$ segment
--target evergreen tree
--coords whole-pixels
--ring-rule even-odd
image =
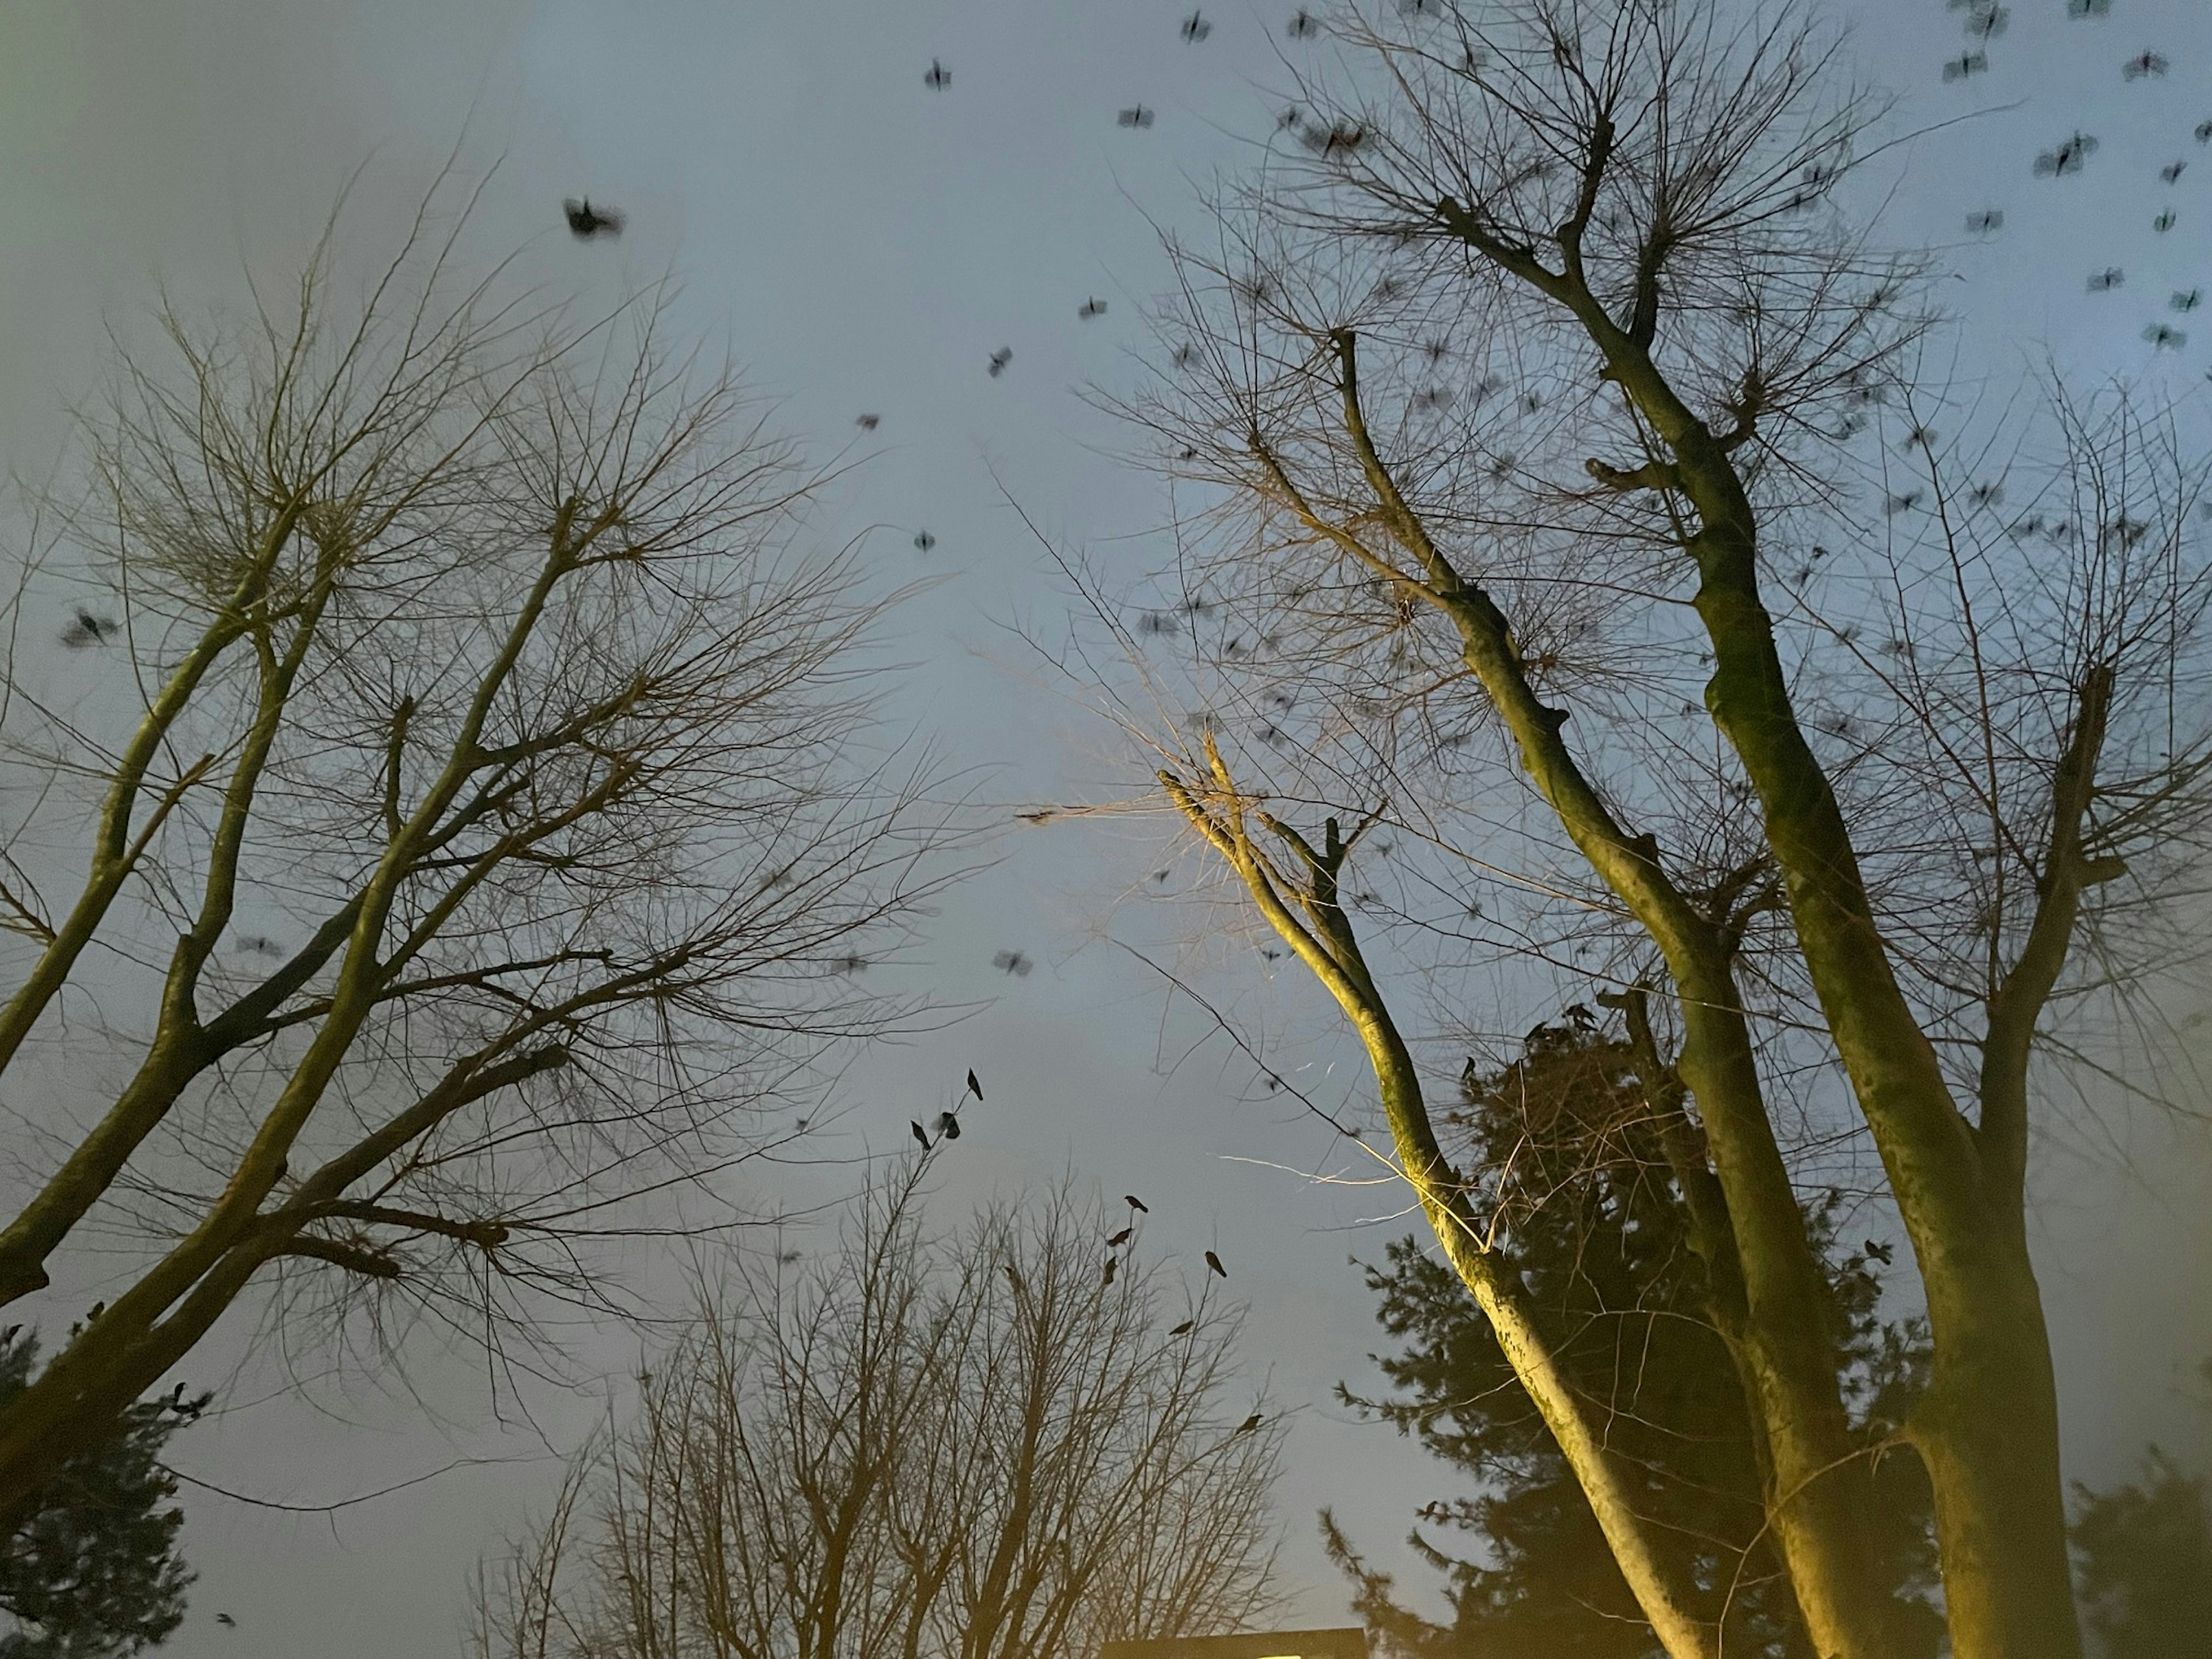
[[[1484,1170],[1494,1239],[1565,1353],[1573,1382],[1605,1413],[1613,1443],[1638,1474],[1640,1503],[1703,1595],[1700,1617],[1725,1623],[1729,1653],[1796,1656],[1810,1652],[1764,1521],[1759,1454],[1735,1361],[1705,1313],[1706,1276],[1630,1048],[1578,1006],[1564,1023],[1531,1031],[1518,1060],[1492,1074],[1469,1060],[1452,1127],[1468,1139],[1459,1167]],[[1404,1238],[1366,1276],[1397,1352],[1376,1358],[1394,1391],[1383,1400],[1343,1396],[1476,1479],[1480,1492],[1422,1510],[1428,1527],[1468,1534],[1478,1547],[1463,1558],[1417,1531],[1413,1547],[1446,1576],[1451,1619],[1437,1625],[1410,1611],[1325,1516],[1325,1541],[1353,1580],[1358,1608],[1379,1642],[1411,1659],[1481,1659],[1534,1654],[1563,1659],[1646,1659],[1661,1652],[1572,1474],[1516,1377],[1489,1325],[1453,1270]],[[1895,1431],[1924,1376],[1925,1342],[1917,1325],[1880,1317],[1881,1244],[1844,1252],[1836,1238],[1844,1206],[1832,1194],[1808,1212],[1827,1267],[1832,1313],[1859,1443],[1872,1448]],[[1935,1653],[1942,1625],[1927,1596],[1936,1577],[1927,1481],[1914,1455],[1900,1448],[1874,1455],[1889,1570],[1917,1608],[1915,1652]]]
[[[161,1643],[183,1620],[185,1589],[192,1578],[176,1550],[183,1514],[171,1504],[176,1484],[159,1459],[170,1435],[204,1410],[207,1396],[187,1400],[180,1385],[174,1392],[130,1406],[116,1434],[69,1460],[14,1516],[0,1542],[0,1614],[12,1619],[15,1629],[0,1632],[0,1659],[114,1659]],[[0,1408],[29,1386],[38,1351],[35,1335],[14,1326],[0,1337]]]
[[[2154,1447],[2146,1454],[2142,1485],[2125,1484],[2101,1494],[2077,1483],[2074,1537],[2086,1623],[2097,1638],[2106,1659],[2212,1659],[2212,1528],[2208,1528],[2205,1480],[2185,1475]]]

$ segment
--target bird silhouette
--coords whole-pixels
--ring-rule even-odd
[[[2212,143],[2212,118],[2199,124],[2194,131],[2195,140],[2201,145]]]
[[[1125,1203],[1132,1211],[1141,1213],[1149,1213],[1149,1206],[1133,1194],[1125,1194]]]
[[[70,648],[78,649],[88,645],[106,643],[118,634],[120,626],[113,620],[100,617],[80,607],[61,636],[62,642]]]
[[[2091,275],[2087,280],[2087,290],[2093,293],[2110,291],[2124,286],[2124,272],[2118,267],[2108,267]]]
[[[2009,22],[2009,9],[1999,5],[1986,3],[1972,6],[1962,31],[1970,38],[1985,41],[2004,32]]]
[[[2167,60],[2155,52],[2146,51],[2123,65],[2124,79],[2131,82],[2152,76],[2164,76],[2169,67]]]
[[[1318,25],[1310,13],[1302,9],[1295,13],[1287,25],[1286,32],[1293,38],[1310,38],[1319,33]]]
[[[874,413],[863,413],[856,418],[855,424],[865,431],[875,431],[880,423],[880,416]]]
[[[973,1094],[979,1103],[985,1098],[976,1073],[972,1068],[968,1071],[965,1080],[968,1091]]]
[[[1203,42],[1212,33],[1212,24],[1204,18],[1200,11],[1195,10],[1182,21],[1181,38],[1188,43]]]
[[[1195,1322],[1194,1319],[1186,1321],[1170,1328],[1168,1334],[1172,1336],[1188,1334],[1194,1328]]]
[[[1033,968],[1033,962],[1020,951],[1009,950],[998,951],[992,959],[994,967],[1012,976],[1027,976]]]
[[[1262,1419],[1261,1414],[1255,1411],[1242,1422],[1233,1432],[1233,1436],[1244,1434],[1256,1431],[1261,1425]]]
[[[2110,15],[2111,0],[2068,0],[2068,14],[2070,18],[2081,19]]]
[[[1108,309],[1107,303],[1094,298],[1089,298],[1079,310],[1079,318],[1087,320],[1105,314]]]
[[[932,1144],[928,1134],[918,1121],[910,1121],[910,1130],[915,1139],[924,1152],[929,1151]]]
[[[1213,1250],[1208,1249],[1204,1254],[1204,1259],[1210,1271],[1214,1274],[1225,1279],[1228,1275],[1218,1256]]]
[[[939,1114],[935,1127],[940,1139],[956,1139],[961,1137],[961,1129],[957,1115],[951,1111]]]
[[[1102,1281],[1103,1286],[1109,1286],[1114,1284],[1118,1268],[1118,1258],[1109,1255],[1105,1261]]]
[[[1986,53],[1977,52],[1963,54],[1960,58],[1948,61],[1942,66],[1942,80],[1948,83],[1968,77],[1976,73],[1987,71],[1988,66]]]
[[[234,1616],[226,1612],[219,1612],[214,1615],[216,1622],[227,1628],[234,1629],[237,1627],[237,1622]]]
[[[2155,232],[2163,234],[2170,230],[2177,221],[2175,212],[2171,209],[2166,209],[2155,216],[2153,222],[2153,228]]]
[[[568,198],[564,203],[564,213],[568,228],[579,240],[590,240],[600,236],[618,237],[623,227],[625,216],[617,210],[605,208],[594,209],[587,198]]]
[[[1000,377],[1010,363],[1013,354],[1009,347],[1003,347],[989,354],[988,373],[993,378]]]
[[[2033,165],[2034,175],[2040,177],[2060,177],[2079,173],[2087,157],[2099,149],[2099,142],[2094,137],[2076,131],[2053,149],[2039,154]]]
[[[1992,234],[2002,228],[2004,222],[2004,216],[2001,210],[1989,210],[1967,215],[1966,222],[1966,228],[1973,234]]]
[[[1155,113],[1149,108],[1139,104],[1120,110],[1117,116],[1117,123],[1121,127],[1136,129],[1149,128],[1155,124]]]
[[[1864,1242],[1864,1252],[1868,1257],[1878,1261],[1886,1266],[1893,1264],[1894,1245],[1869,1239]]]
[[[1024,1289],[1024,1282],[1016,1267],[1011,1262],[1004,1262],[1002,1266],[1014,1291],[1018,1295],[1022,1293]]]
[[[949,71],[944,69],[940,62],[933,58],[930,69],[924,77],[925,84],[933,91],[942,91],[949,86],[951,78]]]
[[[2164,324],[2153,324],[2144,330],[2142,337],[2156,349],[2179,349],[2186,343],[2187,333]]]
[[[916,533],[913,539],[913,544],[917,550],[926,554],[933,550],[936,544],[936,538],[926,528]]]
[[[2185,313],[2195,309],[2201,301],[2201,289],[2193,289],[2186,291],[2176,291],[2170,296],[2169,307],[2175,311]]]
[[[2161,181],[2169,185],[2174,185],[2185,170],[2186,164],[2184,161],[2177,159],[2160,170],[2159,176]]]
[[[1106,1242],[1110,1248],[1118,1248],[1127,1242],[1132,1236],[1133,1231],[1133,1227],[1125,1227],[1108,1237]]]

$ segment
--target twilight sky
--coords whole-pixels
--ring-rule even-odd
[[[457,142],[468,168],[498,163],[477,239],[550,290],[603,295],[672,274],[683,331],[728,348],[819,456],[860,461],[824,498],[822,535],[860,536],[885,578],[945,577],[890,624],[911,679],[899,702],[1006,807],[1096,791],[1115,772],[1112,735],[1030,677],[1018,629],[1054,635],[1069,604],[1065,583],[1000,494],[1009,491],[1048,536],[1121,580],[1164,561],[1158,485],[1112,458],[1116,433],[1078,393],[1129,383],[1139,306],[1163,279],[1154,224],[1194,224],[1198,189],[1267,137],[1285,75],[1286,1],[1218,0],[1202,44],[1178,38],[1188,0],[481,0],[463,7],[427,0],[12,0],[0,54],[0,462],[38,477],[54,456],[64,407],[98,375],[104,319],[130,319],[163,281],[188,302],[234,293],[240,262],[281,270],[316,231],[346,173],[366,158],[365,222],[411,195]],[[1119,941],[1172,942],[1179,914],[1129,896],[1155,867],[1194,877],[1163,823],[1117,818],[1110,829],[1026,831],[947,903],[907,974],[982,1011],[950,1031],[854,1065],[826,1152],[888,1151],[975,1065],[991,1094],[945,1168],[941,1212],[1067,1168],[1152,1203],[1149,1246],[1191,1263],[1215,1246],[1253,1308],[1250,1363],[1296,1421],[1282,1498],[1295,1622],[1342,1623],[1345,1599],[1314,1542],[1313,1510],[1332,1503],[1358,1537],[1388,1556],[1419,1501],[1455,1490],[1443,1471],[1329,1402],[1338,1378],[1362,1379],[1374,1326],[1349,1253],[1374,1257],[1398,1224],[1390,1194],[1311,1182],[1328,1149],[1282,1106],[1244,1100],[1246,1076]],[[1847,9],[1865,77],[1902,95],[1896,131],[1936,128],[1891,154],[1883,234],[1941,258],[1959,376],[2007,380],[2045,352],[2086,383],[2116,374],[2158,380],[2203,403],[2212,309],[2176,317],[2168,294],[2212,284],[2212,149],[2191,136],[2212,114],[2212,13],[2197,0],[2115,0],[2106,18],[2069,21],[2063,0],[2015,0],[1985,75],[1945,84],[1963,15],[1936,0],[1856,0]],[[471,1562],[544,1494],[604,1401],[550,1394],[501,1423],[466,1360],[427,1358],[416,1382],[447,1420],[356,1382],[255,1405],[278,1380],[264,1368],[239,1375],[227,1414],[176,1443],[179,1467],[234,1492],[308,1506],[406,1480],[465,1456],[495,1458],[325,1517],[192,1495],[186,1548],[203,1575],[176,1655],[350,1659],[453,1648]],[[2212,1139],[2115,1109],[2097,1130],[2050,1148],[2040,1171],[2039,1237],[2075,1474],[2108,1479],[2154,1433],[2177,1451],[2203,1447],[2184,1378],[2212,1348]],[[1356,1090],[1365,1072],[1305,984],[1265,985],[1256,958],[1211,981],[1255,1018],[1317,1030],[1294,1060]],[[560,198],[584,191],[630,215],[620,243],[579,246],[560,228]],[[604,1333],[577,1332],[577,1352],[621,1401],[635,1351]],[[2101,141],[2080,176],[2034,179],[2032,158],[2078,128]],[[789,1176],[760,1203],[824,1195],[854,1177],[849,1166]],[[2190,331],[2183,350],[2155,355],[2142,331],[2160,320]],[[2125,81],[2122,64],[2148,49],[2170,61],[2165,76]],[[992,971],[1002,947],[1037,960],[1022,980]],[[1149,129],[1118,127],[1116,110],[1140,101],[1158,112]],[[2002,210],[1996,237],[1967,235],[1968,213]],[[2126,285],[2091,296],[2087,273],[2111,264]],[[922,84],[933,58],[953,76],[942,94]],[[180,1374],[215,1381],[222,1355]]]

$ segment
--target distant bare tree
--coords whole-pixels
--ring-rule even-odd
[[[409,1309],[494,1345],[527,1333],[536,1297],[607,1303],[595,1240],[729,1220],[712,1178],[777,1143],[761,1111],[800,1087],[825,1047],[880,1028],[899,1008],[861,994],[850,967],[943,877],[937,824],[894,751],[872,748],[862,633],[878,607],[850,555],[792,548],[813,479],[728,375],[668,351],[650,298],[584,325],[460,273],[455,244],[468,215],[443,179],[357,301],[339,295],[335,218],[285,305],[200,326],[165,310],[168,362],[125,355],[109,400],[85,425],[93,486],[45,552],[71,545],[116,613],[71,627],[71,656],[37,652],[68,611],[38,568],[18,588],[9,623],[6,904],[17,984],[0,1010],[0,1067],[28,1125],[11,1146],[12,1218],[0,1231],[0,1303],[33,1296],[66,1248],[136,1251],[124,1285],[0,1415],[0,1511],[32,1490],[181,1358],[251,1285],[289,1340],[313,1340],[300,1315],[358,1311],[380,1352]],[[118,1055],[126,1079],[87,1116],[68,1109]]]
[[[1855,1441],[1795,1176],[1806,1144],[1866,1134],[1914,1249],[1933,1335],[1932,1383],[1899,1437],[1929,1468],[1954,1650],[1965,1659],[2075,1655],[2052,1372],[2024,1219],[2032,1103],[2081,1061],[2133,1087],[2145,981],[2191,957],[2208,817],[2203,566],[2193,528],[2204,474],[2172,423],[2117,394],[1996,420],[1951,403],[1926,373],[1915,264],[1868,252],[1840,205],[1881,107],[1840,80],[1834,48],[1804,10],[1700,0],[1516,1],[1340,15],[1343,74],[1314,73],[1251,188],[1222,202],[1213,246],[1180,246],[1157,388],[1122,404],[1188,492],[1172,594],[1122,633],[1131,653],[1180,641],[1195,669],[1183,738],[1157,738],[1167,796],[1350,1019],[1371,1055],[1395,1159],[1569,1461],[1662,1644],[1675,1656],[1714,1654],[1719,1637],[1668,1571],[1600,1413],[1572,1395],[1487,1243],[1506,1172],[1455,1164],[1389,982],[1392,964],[1435,970],[1440,1006],[1467,1010],[1493,994],[1452,975],[1515,957],[1617,1008],[1758,1429],[1768,1516],[1814,1652],[1869,1659],[1905,1650],[1869,1514],[1870,1449]]]
[[[917,1213],[921,1159],[865,1195],[837,1246],[801,1274],[732,1264],[686,1339],[653,1361],[638,1419],[576,1466],[542,1529],[484,1578],[477,1641],[481,1659],[1045,1659],[1096,1651],[1102,1640],[1243,1628],[1270,1608],[1273,1533],[1267,1500],[1278,1467],[1281,1429],[1230,1399],[1238,1318],[1204,1299],[1170,1310],[1160,1275],[1128,1257],[1109,1279],[1107,1219],[1064,1185],[1027,1206],[993,1207],[954,1237],[926,1237]]]

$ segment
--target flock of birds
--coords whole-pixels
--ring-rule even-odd
[[[1987,44],[2008,27],[2011,10],[1996,0],[1948,0],[1949,9],[1965,11],[1964,30],[1971,48],[1942,65],[1942,80],[1947,82],[1963,82],[1990,70]],[[2035,155],[2031,173],[2037,179],[2057,179],[2079,175],[2100,147],[2097,137],[2077,130]],[[2122,63],[2119,74],[2127,84],[2165,78],[2172,65],[2166,56],[2148,48]],[[2142,337],[2156,349],[2179,350],[2187,343],[2187,332],[2165,319],[2154,319],[2142,329]],[[2111,293],[2124,287],[2127,275],[2121,266],[2109,264],[2089,272],[2086,290],[2093,295]],[[1966,231],[1980,238],[1993,235],[2003,228],[2005,216],[2001,209],[1985,208],[1966,215]],[[2067,0],[2068,16],[2080,21],[2111,15],[2113,0]],[[2203,300],[2201,288],[2172,290],[2167,308],[2177,314],[2192,312]],[[2189,161],[2179,155],[2159,167],[2156,176],[2162,185],[2171,191],[2189,169]],[[2175,207],[2163,204],[2150,222],[2153,232],[2163,237],[2180,222]],[[2197,123],[2192,135],[2197,147],[2212,146],[2212,118]]]

